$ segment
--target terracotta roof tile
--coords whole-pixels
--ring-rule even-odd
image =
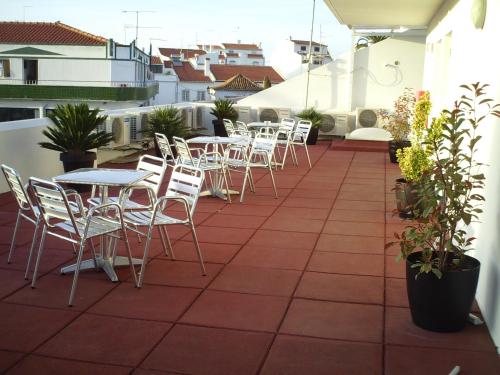
[[[261,91],[263,88],[248,78],[238,73],[237,75],[227,80],[221,84],[213,87],[211,88],[215,90],[240,91]]]
[[[226,55],[225,53],[226,57],[239,57],[239,54],[237,53],[226,53]]]
[[[203,70],[198,70],[194,69],[190,62],[183,62],[179,65],[174,64],[173,67],[180,81],[189,82],[211,82],[210,78],[205,76]]]
[[[201,50],[202,50],[206,47],[209,47],[206,49],[210,49],[211,46],[212,50],[221,50],[223,49],[222,46],[218,45],[214,45],[208,46],[210,45],[204,45],[198,44],[197,47]]]
[[[290,40],[293,42],[297,44],[305,45],[309,45],[310,42],[305,40]],[[315,46],[326,46],[325,44],[317,43],[319,42],[312,41],[312,45]]]
[[[215,77],[216,81],[224,81],[238,74],[242,74],[249,79],[254,82],[263,82],[265,76],[269,76],[272,83],[279,83],[285,80],[270,66],[237,65],[213,64],[210,67],[211,71]]]
[[[185,59],[193,58],[196,54],[201,55],[205,55],[206,51],[199,49],[192,49],[170,48],[159,48],[160,54],[167,57],[171,58],[172,55],[178,56],[182,54],[183,54]]]
[[[161,58],[158,56],[151,56],[151,64],[154,65],[163,65]]]
[[[255,44],[250,44],[232,43],[222,43],[222,45],[225,49],[240,50],[261,50],[261,48]]]
[[[163,63],[165,68],[173,68],[173,62],[168,60],[165,60]]]
[[[100,36],[97,36],[59,22],[52,23],[40,22],[0,22],[0,43],[11,44],[39,44],[62,45],[106,45],[107,39]]]

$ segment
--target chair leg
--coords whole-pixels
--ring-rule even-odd
[[[223,178],[226,190],[226,194],[228,202],[231,203],[231,197],[229,191],[229,187],[226,173],[226,169],[224,168],[223,167],[222,172]]]
[[[269,164],[269,170],[272,182],[273,187],[275,194],[275,198],[278,198],[278,194],[275,182],[274,176],[272,170],[272,168]]]
[[[44,244],[47,228],[48,227],[44,226],[42,232],[42,234],[40,240],[40,244],[38,250],[36,262],[31,285],[32,288],[35,288],[36,280],[41,257],[43,252]]]
[[[38,218],[35,225],[34,235],[33,233],[33,239],[30,248],[28,256],[26,269],[24,278],[26,279],[24,280],[28,280],[28,276],[30,268],[32,256],[36,241],[38,233],[39,225],[40,225],[40,221]]]
[[[294,165],[298,167],[299,163],[298,164],[298,159],[295,148],[293,144],[291,144],[291,149],[292,161]]]
[[[132,254],[129,242],[128,237],[125,226],[122,225],[122,230],[123,240],[124,240],[127,252],[127,256],[129,261],[129,263],[134,280],[135,285],[138,286],[138,281],[133,262]]]
[[[255,186],[253,177],[251,169],[249,171],[249,185],[251,192],[255,193]]]
[[[18,212],[15,226],[14,231],[12,237],[11,244],[8,256],[7,263],[10,264],[11,262],[11,258],[14,250],[17,233],[20,222],[21,216],[21,209],[19,209]]]
[[[148,258],[148,254],[152,236],[153,225],[151,225],[148,230],[147,237],[145,245],[142,263],[139,276],[138,282],[136,286],[141,289],[144,278],[144,276],[146,265]]]
[[[169,249],[167,246],[165,238],[160,226],[158,226],[157,229],[160,236],[160,238],[164,252],[166,256],[167,257],[171,257]]]
[[[242,189],[240,195],[240,203],[243,202],[244,195],[247,181],[249,173],[250,172],[248,167],[247,166],[245,173],[244,181],[243,182]]]
[[[85,246],[85,240],[81,239],[77,257],[77,259],[76,268],[75,268],[73,280],[68,303],[68,306],[73,306],[73,301],[76,288],[82,259],[83,255],[83,251]]]
[[[281,169],[283,170],[285,166],[287,154],[288,154],[288,142],[285,147],[284,155],[282,161],[281,165]]]
[[[310,170],[312,167],[312,166],[309,154],[307,145],[306,144],[305,142],[304,145],[304,146],[306,154],[308,161]]]
[[[176,260],[176,259],[172,244],[171,243],[170,236],[169,238],[168,232],[164,226],[160,226],[160,228],[165,238],[170,251],[171,258],[172,260]]]
[[[194,241],[197,253],[199,259],[200,265],[202,271],[202,275],[205,276],[206,275],[206,271],[201,251],[197,237],[193,223],[191,220],[190,224],[192,236]]]

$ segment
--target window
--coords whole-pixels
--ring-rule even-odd
[[[300,46],[300,50],[302,51],[306,51],[306,46]]]
[[[182,101],[190,101],[190,94],[189,90],[182,90]]]
[[[260,62],[258,61],[254,61],[253,60],[252,65],[256,66],[260,65]]]
[[[313,60],[313,64],[316,65],[321,65],[321,61],[317,60]]]
[[[152,65],[151,67],[151,71],[154,73],[162,73],[162,66],[160,65]]]
[[[319,46],[315,46],[314,48],[314,52],[319,52],[320,51],[320,47]]]
[[[197,101],[204,101],[205,99],[205,91],[197,91]]]
[[[228,60],[228,64],[236,64],[236,61],[234,60]]]
[[[0,77],[10,77],[10,60],[0,60]]]

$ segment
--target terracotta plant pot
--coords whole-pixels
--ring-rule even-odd
[[[409,255],[406,262],[406,269],[407,289],[410,309],[413,321],[416,325],[427,330],[439,332],[453,332],[462,330],[465,326],[474,300],[480,271],[480,262],[476,259],[466,255],[461,269],[444,272],[440,280],[432,273],[418,274],[419,268],[412,268],[413,264],[420,258],[422,252],[416,252]]]

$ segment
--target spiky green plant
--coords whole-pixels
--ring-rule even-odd
[[[159,133],[164,134],[168,139],[171,143],[173,136],[184,138],[191,133],[191,130],[185,126],[179,109],[172,106],[167,106],[169,107],[157,108],[150,113],[148,120],[149,127],[142,131],[147,137],[154,138],[154,133]]]
[[[220,121],[224,119],[229,119],[234,122],[238,119],[238,112],[233,108],[233,104],[230,100],[226,99],[216,99],[214,102],[215,107],[211,109],[210,113]]]
[[[320,127],[323,121],[323,115],[319,112],[313,107],[311,107],[303,110],[299,113],[296,116],[303,120],[308,120],[312,122],[312,127]]]
[[[108,116],[99,116],[100,108],[90,109],[85,102],[80,104],[75,104],[57,105],[54,111],[47,116],[54,124],[41,132],[51,141],[49,142],[40,142],[39,145],[44,148],[65,153],[82,153],[89,150],[104,146],[114,139],[112,134],[100,131],[97,131],[99,125],[103,124]]]

